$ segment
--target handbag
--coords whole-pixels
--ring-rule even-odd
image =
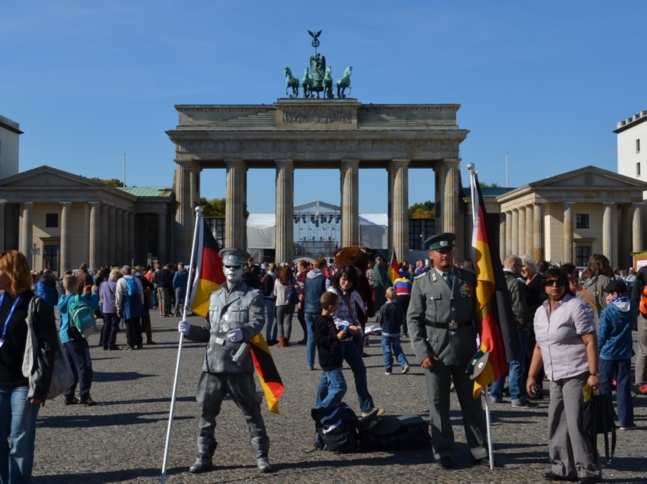
[[[299,295],[298,291],[294,288],[294,283],[291,283],[288,295],[288,300],[289,304],[298,304],[299,302]]]
[[[63,351],[59,334],[57,332],[56,341],[55,355],[50,386],[47,395],[46,399],[52,399],[62,394],[70,388],[74,383],[74,377],[68,360]],[[31,380],[38,371],[38,355],[40,350],[36,333],[34,327],[34,308],[36,297],[33,297],[29,303],[28,314],[25,321],[28,327],[25,350],[22,368],[23,376]]]
[[[589,435],[595,449],[597,446],[597,434],[604,434],[605,456],[608,464],[612,460],[615,452],[616,442],[616,426],[612,407],[606,395],[602,394],[597,390],[592,391],[589,395],[587,400],[587,392],[592,390],[585,388],[584,393],[583,418],[583,424],[584,432]],[[611,435],[611,448],[609,445],[609,432]]]

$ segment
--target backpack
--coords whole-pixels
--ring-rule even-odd
[[[429,432],[429,425],[420,417],[416,415],[411,415],[400,417],[390,416],[379,418],[376,425],[370,426],[365,430],[359,432],[359,439],[361,448],[366,449],[384,450],[428,448],[431,443],[431,436]]]
[[[127,295],[127,296],[131,296],[138,295],[139,293],[139,287],[136,280],[134,276],[129,277],[131,278],[125,278],[126,283]]]
[[[647,317],[647,285],[642,287],[644,288],[643,289],[640,295],[639,310],[642,315],[646,317]]]
[[[68,334],[72,339],[79,340],[86,339],[96,330],[96,322],[93,309],[84,301],[80,299],[79,295],[75,295],[74,301],[68,308],[68,317],[69,321]]]
[[[359,424],[359,420],[353,410],[342,402],[334,406],[328,408],[312,409],[311,414],[314,421],[317,434],[315,440],[315,446],[320,449],[333,452],[344,453],[352,452],[358,449],[358,440],[357,429]]]

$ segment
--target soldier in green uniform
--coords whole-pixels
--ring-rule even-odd
[[[413,349],[423,368],[430,404],[430,416],[432,431],[432,446],[435,460],[447,469],[453,466],[454,436],[450,420],[450,388],[452,381],[461,406],[466,437],[473,459],[482,465],[490,465],[487,457],[485,416],[480,399],[473,399],[473,382],[466,371],[471,358],[477,350],[476,338],[477,334],[474,323],[476,277],[474,273],[454,267],[454,246],[455,234],[444,233],[429,238],[424,243],[429,246],[429,256],[435,266],[430,271],[414,278],[407,320]]]

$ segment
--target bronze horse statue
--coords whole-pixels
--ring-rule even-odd
[[[286,85],[286,96],[288,96],[288,89],[292,87],[292,94],[289,95],[290,98],[298,98],[299,80],[293,76],[290,67],[285,67]]]

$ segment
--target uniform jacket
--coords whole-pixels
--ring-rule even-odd
[[[191,325],[187,338],[192,341],[207,343],[203,366],[203,371],[213,373],[230,373],[253,372],[254,368],[251,356],[248,351],[237,363],[232,360],[233,355],[237,352],[243,342],[247,342],[260,332],[264,324],[264,308],[263,299],[260,291],[250,288],[244,282],[227,297],[227,289],[225,285],[211,294],[208,317],[206,326],[202,327]],[[227,339],[227,332],[237,327],[241,328],[243,335],[243,341],[238,343],[232,343]],[[225,345],[218,343],[218,339],[223,341]]]
[[[410,303],[407,314],[408,327],[413,349],[417,357],[421,362],[429,356],[435,355],[446,365],[466,365],[477,350],[476,341],[476,330],[473,324],[475,309],[475,295],[476,277],[474,273],[453,267],[453,281],[451,289],[441,276],[435,269],[414,278]],[[424,322],[447,323],[454,322],[458,323],[470,321],[470,325],[453,330],[428,326]]]

